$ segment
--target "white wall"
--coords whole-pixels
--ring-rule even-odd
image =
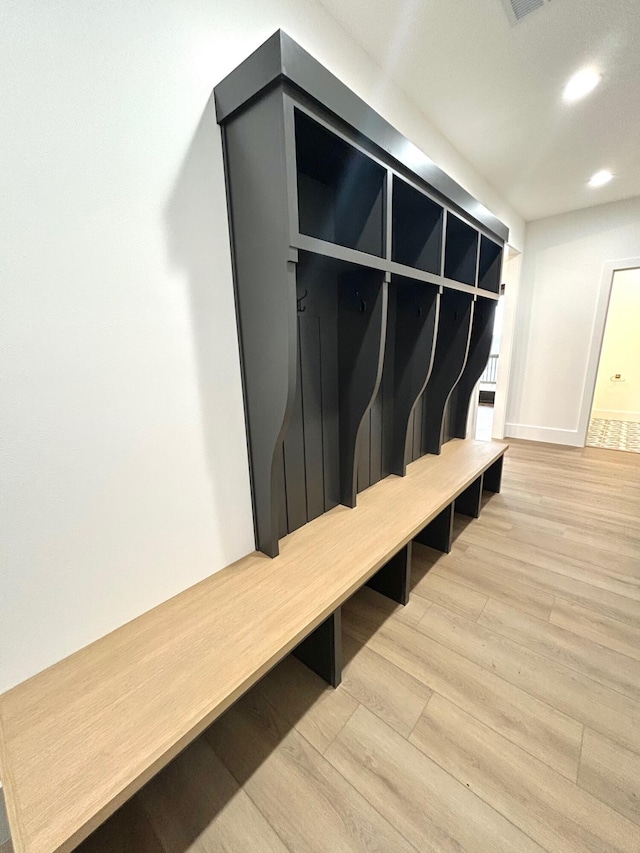
[[[506,421],[510,375],[515,334],[515,322],[517,310],[521,273],[522,254],[516,251],[512,246],[508,246],[504,259],[501,279],[505,286],[504,296],[499,300],[502,310],[498,366],[496,381],[494,407],[492,425],[492,439],[504,439],[506,432]]]
[[[592,416],[598,418],[640,421],[640,269],[618,271],[614,274],[595,389]]]
[[[0,78],[2,175],[0,220],[3,416],[0,481],[3,489],[0,625],[0,690],[8,688],[252,550],[253,537],[219,130],[208,98],[215,83],[281,25],[512,227],[514,241],[522,238],[523,224],[337,24],[314,0],[145,0],[117,4],[85,0],[4,0],[0,9]]]
[[[591,349],[600,345],[598,322],[604,266],[607,262],[637,256],[640,245],[640,197],[629,200],[595,207],[537,221],[527,224],[516,324],[514,352],[510,380],[506,431],[508,436],[580,446],[582,442],[581,413],[590,406],[593,387],[587,380]]]

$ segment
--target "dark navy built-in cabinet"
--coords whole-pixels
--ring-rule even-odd
[[[282,31],[277,32],[215,88],[217,119],[222,127],[257,548],[275,557],[279,539],[339,504],[354,507],[358,493],[391,474],[404,475],[408,464],[427,453],[437,453],[451,437],[465,438],[470,397],[488,359],[507,228]]]

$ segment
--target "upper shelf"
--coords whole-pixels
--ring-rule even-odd
[[[475,286],[476,280],[478,245],[478,232],[453,214],[449,213],[447,217],[445,249],[445,262],[444,273],[445,277],[471,286]]]
[[[478,283],[478,287],[484,290],[499,294],[500,290],[500,280],[502,256],[502,247],[481,234],[480,245]]]
[[[384,226],[383,195],[386,171],[383,167],[299,110],[295,110],[296,163],[299,231],[303,234],[379,257],[384,256]]]
[[[221,124],[260,92],[280,80],[288,84],[323,106],[353,129],[365,128],[368,139],[409,173],[414,174],[466,216],[493,234],[502,242],[508,239],[508,228],[496,217],[375,111],[294,41],[283,30],[279,30],[215,87],[216,118]]]
[[[419,269],[425,272],[441,275],[444,211],[443,207],[394,175],[392,198],[392,261]]]

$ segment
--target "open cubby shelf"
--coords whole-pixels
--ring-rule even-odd
[[[295,110],[296,164],[299,230],[303,234],[378,256],[384,255],[383,195],[386,173],[384,168],[301,111]]]
[[[441,275],[444,210],[440,205],[404,181],[394,175],[392,197],[392,260],[401,264],[435,274]]]
[[[446,229],[444,277],[469,285],[475,285],[477,265],[478,235],[477,231],[454,214],[449,213],[447,217]]]
[[[390,474],[405,475],[407,464],[427,453],[439,453],[444,440],[463,433],[472,385],[482,369],[498,290],[502,249],[508,230],[396,131],[283,33],[277,33],[216,88],[216,110],[222,127],[256,541],[257,548],[272,557],[279,553],[279,539],[341,504],[354,507],[359,493]]]
[[[485,235],[481,235],[480,240],[480,249],[478,275],[478,288],[495,293],[500,293],[500,280],[502,260],[502,246],[489,239]]]

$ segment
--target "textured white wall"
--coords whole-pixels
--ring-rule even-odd
[[[253,536],[220,138],[209,96],[214,85],[280,25],[438,161],[520,235],[524,226],[471,168],[314,0],[145,0],[117,4],[85,0],[4,0],[0,9],[0,148],[2,155],[0,206],[3,433],[0,476],[3,491],[0,644],[0,690],[10,687],[251,551]]]
[[[585,407],[590,405],[593,386],[588,380],[590,358],[593,348],[600,346],[599,307],[603,281],[603,269],[607,262],[638,256],[640,246],[640,197],[532,222],[527,225],[516,323],[514,352],[511,372],[507,416],[507,436],[581,446],[581,416]]]

